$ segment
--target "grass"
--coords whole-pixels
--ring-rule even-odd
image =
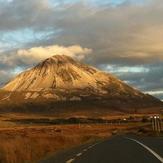
[[[113,126],[105,125],[84,125],[80,126],[76,125],[62,125],[58,126],[56,125],[54,126],[43,126],[21,127],[16,127],[8,129],[4,128],[0,130],[0,141],[1,139],[0,148],[0,162],[9,163],[15,163],[34,162],[44,157],[56,152],[72,147],[76,145],[82,144],[90,141],[94,141],[98,139],[102,139],[111,136],[112,133],[117,130],[123,130],[128,128],[128,125],[120,126],[111,125]]]
[[[5,163],[32,163],[63,150],[68,149],[75,146],[100,139],[108,138],[113,134],[129,132],[141,133],[139,132],[141,128],[145,128],[146,123],[134,123],[112,124],[80,124],[72,125],[74,124],[64,125],[52,125],[46,124],[48,125],[34,124],[19,124],[11,122],[5,120],[15,119],[30,118],[28,117],[17,115],[1,115],[0,118],[0,162]],[[35,118],[40,118],[39,116]],[[34,116],[31,117],[34,118]]]

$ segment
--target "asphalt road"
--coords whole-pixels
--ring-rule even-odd
[[[54,156],[41,162],[42,163],[159,163],[163,162],[163,138],[159,137],[142,137],[144,138],[134,136],[126,135],[124,136],[118,136],[112,137],[112,138],[101,142],[97,142],[93,144],[87,144],[64,152]]]

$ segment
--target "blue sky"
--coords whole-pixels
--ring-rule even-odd
[[[163,30],[163,21],[162,17],[163,13],[163,5],[162,0],[76,0],[30,0],[26,1],[18,0],[12,0],[8,1],[4,0],[0,0],[0,58],[0,81],[1,85],[20,72],[35,65],[42,60],[58,52],[62,53],[63,52],[74,57],[80,58],[84,62],[106,71],[113,73],[123,80],[137,88],[145,92],[149,92],[154,95],[155,95],[163,100]]]

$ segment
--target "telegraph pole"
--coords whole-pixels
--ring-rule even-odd
[[[151,117],[152,129],[152,130],[158,134],[162,131],[162,123],[161,125],[162,121],[160,117],[161,116],[151,116],[150,119]]]

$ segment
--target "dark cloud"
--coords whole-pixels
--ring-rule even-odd
[[[162,30],[163,22],[161,15],[163,14],[163,5],[161,0],[149,1],[147,3],[140,5],[134,5],[128,1],[127,2],[115,7],[109,4],[104,7],[94,7],[81,1],[73,4],[54,7],[53,8],[47,0],[29,0],[27,1],[15,0],[11,2],[5,2],[1,5],[0,20],[0,30],[17,30],[26,28],[30,28],[36,32],[42,31],[46,32],[50,30],[54,30],[60,31],[58,36],[55,32],[46,38],[36,43],[40,45],[54,44],[54,42],[65,45],[80,44],[83,46],[87,46],[95,50],[96,50],[96,57],[102,62],[109,59],[115,62],[135,61],[137,65],[140,62],[147,62],[162,58],[162,39],[161,35],[163,34]],[[30,45],[35,46],[35,40],[34,43]]]
[[[10,79],[15,75],[10,72],[11,71],[4,70],[0,70],[0,75],[1,79],[0,82],[0,86],[2,86],[10,80]]]
[[[163,97],[163,65],[162,63],[158,63],[156,64],[144,65],[143,68],[149,71],[131,72],[126,72],[120,71],[118,72],[119,69],[123,69],[123,67],[114,67],[114,72],[117,76],[123,80],[127,81],[129,84],[143,91],[148,93],[148,92],[161,98]],[[111,69],[110,70],[111,72]]]
[[[50,17],[52,17],[53,13],[53,11],[49,4],[47,0],[30,0],[26,1],[18,0],[14,0],[10,2],[9,1],[5,1],[1,2],[0,9],[0,30],[4,31],[17,30],[27,28],[35,28],[39,29],[43,28],[47,27],[50,21]]]

